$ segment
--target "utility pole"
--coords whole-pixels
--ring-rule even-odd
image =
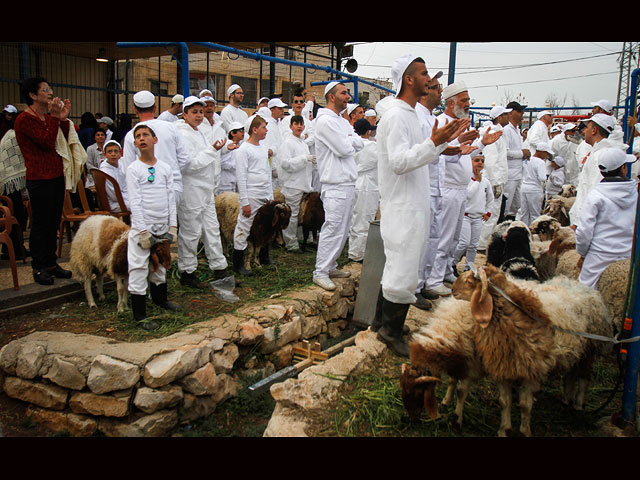
[[[616,105],[623,105],[629,93],[631,72],[640,66],[640,42],[623,42],[623,48],[618,60],[620,67],[619,84]],[[621,112],[618,110],[615,115],[618,119]]]

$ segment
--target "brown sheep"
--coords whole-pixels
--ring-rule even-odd
[[[279,233],[288,226],[291,216],[291,209],[289,205],[276,200],[272,200],[261,206],[256,213],[253,219],[252,225],[249,232],[248,241],[247,255],[245,259],[245,269],[250,271],[252,262],[260,266],[259,256],[260,250],[269,247]]]
[[[304,195],[301,200],[298,221],[298,225],[302,227],[303,239],[301,247],[302,252],[306,250],[308,235],[312,233],[314,241],[317,245],[318,238],[318,234],[325,220],[325,214],[322,201],[319,192],[311,192]]]

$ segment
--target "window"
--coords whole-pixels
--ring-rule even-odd
[[[203,73],[190,72],[190,95],[199,96],[199,93],[204,89],[208,89],[217,94],[216,89],[216,81],[211,75],[207,75]]]
[[[167,96],[169,92],[169,83],[161,81],[154,80],[150,80],[150,92],[157,96]]]

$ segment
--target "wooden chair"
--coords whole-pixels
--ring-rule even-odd
[[[22,228],[14,214],[14,208],[12,199],[8,196],[4,195],[0,195],[0,204],[4,204],[8,208],[10,212],[10,221],[12,225],[11,233],[13,233],[14,240],[16,240],[17,245],[14,245],[14,256],[17,249],[20,249],[20,253],[22,253],[22,257],[23,263],[26,263],[26,253],[24,250],[24,239],[23,235]]]
[[[109,211],[111,215],[122,219],[126,224],[130,224],[130,217],[131,213],[128,209],[124,201],[121,189],[116,179],[99,169],[93,168],[91,171],[93,177],[96,190],[98,207],[101,210],[105,210]],[[106,186],[106,182],[110,182],[114,189],[115,194],[120,208],[120,212],[114,212],[111,208],[108,198]]]
[[[14,250],[13,243],[10,237],[13,223],[12,218],[15,220],[7,206],[0,206],[0,244],[5,244],[7,248],[12,272],[14,290],[19,290],[19,286],[17,268]]]
[[[84,188],[83,180],[78,181],[77,189],[82,207],[82,211],[73,207],[69,190],[65,190],[65,197],[63,205],[59,234],[58,257],[62,255],[62,246],[65,232],[66,230],[68,242],[72,242],[72,230],[76,230],[80,222],[93,215],[110,215],[110,211],[91,211],[89,207]]]

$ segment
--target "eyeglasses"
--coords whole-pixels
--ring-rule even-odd
[[[148,178],[148,181],[152,183],[155,179],[155,169],[154,167],[150,167],[149,166],[148,171],[150,174]]]
[[[40,89],[42,92],[47,93],[52,93],[53,91],[53,89],[51,87],[47,86]]]
[[[299,103],[301,104],[305,103],[304,100],[293,100],[293,103],[297,104]]]

